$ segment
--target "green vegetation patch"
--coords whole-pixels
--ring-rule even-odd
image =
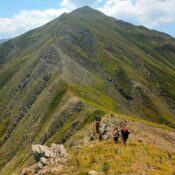
[[[150,145],[146,145],[142,143],[134,142],[130,142],[126,148],[121,143],[118,145],[114,145],[113,142],[107,142],[103,141],[105,142],[95,144],[91,146],[86,146],[79,152],[75,149],[71,150],[74,155],[68,164],[75,166],[76,170],[75,174],[87,174],[90,170],[94,170],[101,174],[109,175],[124,174],[134,174],[145,173],[151,175],[162,175],[166,174],[173,175],[174,171],[174,159],[169,156],[167,152],[162,151],[155,147]]]

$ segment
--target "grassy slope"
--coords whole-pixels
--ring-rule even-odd
[[[113,84],[118,88],[116,88],[125,99],[133,101],[130,104],[137,114],[148,120],[161,123],[166,123],[174,127],[173,117],[174,115],[174,87],[175,83],[174,78],[175,74],[173,64],[174,64],[173,52],[166,50],[171,57],[163,57],[160,53],[155,50],[155,46],[160,47],[162,40],[169,43],[173,49],[175,47],[174,40],[168,36],[158,33],[133,26],[133,25],[111,19],[97,12],[94,12],[87,16],[89,9],[85,9],[82,14],[81,11],[74,11],[72,16],[66,16],[64,20],[67,26],[71,26],[72,33],[67,32],[72,38],[72,42],[64,41],[63,42],[63,50],[76,59],[78,57],[82,58],[91,65],[91,69],[94,71],[98,71],[104,79],[106,72],[113,80]],[[102,69],[96,70],[93,69],[93,64],[98,64]],[[68,50],[64,49],[64,48],[71,48]],[[149,46],[148,50],[146,50],[147,46]],[[163,92],[161,96],[159,92]],[[166,104],[169,103],[169,108]],[[108,25],[108,28],[104,27]]]
[[[175,127],[174,112],[174,103],[175,95],[174,89],[175,85],[174,52],[175,43],[173,39],[163,34],[141,28],[119,21],[117,21],[89,8],[85,8],[68,14],[64,14],[59,18],[40,28],[31,31],[17,38],[0,45],[0,94],[1,98],[0,105],[0,152],[1,156],[0,166],[3,175],[11,173],[16,168],[17,164],[23,166],[21,162],[29,156],[27,153],[32,143],[38,143],[65,142],[69,135],[69,130],[73,129],[73,133],[84,126],[87,122],[91,122],[97,113],[105,113],[109,111],[115,111],[151,121],[164,124]],[[80,112],[69,112],[81,102],[84,106]],[[109,77],[113,80],[109,82]]]
[[[69,161],[70,165],[74,165],[76,168],[76,172],[73,174],[82,175],[87,175],[90,170],[94,170],[101,174],[108,174],[112,175],[121,174],[136,174],[143,173],[151,175],[163,175],[165,174],[170,175],[174,175],[175,172],[173,167],[175,163],[175,156],[174,154],[171,160],[169,157],[168,152],[163,151],[152,145],[144,145],[146,144],[130,141],[127,147],[124,147],[121,143],[118,145],[114,145],[114,142],[109,142],[96,143],[92,146],[86,146],[79,152],[73,149],[74,157]]]
[[[97,171],[99,175],[108,174],[114,175],[117,174],[135,174],[164,175],[162,174],[174,175],[175,158],[174,139],[175,135],[173,130],[170,129],[171,133],[163,129],[162,130],[162,126],[151,126],[150,124],[142,122],[129,119],[125,116],[121,116],[118,114],[114,114],[114,117],[110,118],[110,114],[108,114],[103,118],[102,123],[108,123],[107,134],[109,136],[109,140],[105,140],[99,143],[96,136],[94,142],[90,141],[89,132],[95,132],[94,124],[89,125],[85,128],[81,130],[68,140],[66,144],[67,148],[70,145],[78,145],[77,147],[73,146],[68,149],[73,155],[69,162],[69,166],[74,166],[74,171],[70,172],[73,174],[83,175],[87,174],[91,170]],[[131,133],[129,137],[127,147],[124,147],[119,138],[119,145],[114,145],[112,134],[113,128],[117,127],[121,130],[121,124],[124,122],[130,130]]]

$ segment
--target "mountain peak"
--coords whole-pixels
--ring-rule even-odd
[[[89,10],[94,10],[94,9],[88,6],[84,6],[82,7],[81,7],[77,9],[76,10],[76,11]]]
[[[92,12],[98,13],[96,12],[100,13],[101,13],[101,12],[95,9],[88,6],[84,6],[82,7],[81,7],[73,11],[74,14],[74,12],[79,13],[94,13]]]

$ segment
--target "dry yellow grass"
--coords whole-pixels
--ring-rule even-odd
[[[76,170],[74,174],[82,175],[86,175],[91,170],[95,170],[101,175],[105,174],[106,175],[120,175],[118,174],[127,175],[142,175],[140,174],[149,175],[175,175],[175,154],[171,153],[165,152],[152,145],[148,145],[134,141],[129,141],[126,147],[120,143],[116,145],[111,141],[104,141],[101,143],[96,142],[92,145],[88,145],[84,147],[79,152],[75,149],[71,150],[74,155],[72,159],[70,160],[69,164],[75,166]]]

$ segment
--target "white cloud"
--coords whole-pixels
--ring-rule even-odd
[[[137,1],[129,0],[108,0],[105,4],[100,10],[104,12],[104,13],[117,18],[132,21],[134,21],[139,24],[145,25],[149,27],[154,27],[163,24],[175,22],[175,0],[135,0]]]
[[[69,11],[85,5],[93,6],[94,7],[98,5],[102,0],[62,0],[61,7],[62,8],[57,9],[37,10],[32,10],[28,11],[26,10],[22,10],[12,18],[0,18],[0,39],[3,38],[9,38],[14,37],[23,33],[27,31],[45,24],[46,23],[57,17],[64,12],[69,12]]]
[[[8,38],[16,36],[25,32],[29,30],[40,26],[59,16],[61,14],[69,11],[65,8],[61,8],[63,9],[50,9],[42,11],[38,10],[34,10],[28,11],[24,10],[20,11],[20,13],[11,18],[0,18],[0,38]]]
[[[71,10],[75,9],[79,7],[81,7],[87,5],[92,7],[96,7],[102,0],[63,0],[61,4],[61,6],[65,7]]]
[[[76,8],[86,5],[96,8],[100,10],[106,14],[123,20],[137,24],[142,25],[153,28],[157,28],[163,25],[169,25],[175,23],[175,0],[62,0],[60,9],[35,10],[28,11],[24,10],[21,11],[12,18],[0,18],[0,38],[7,38],[16,36],[25,32],[29,30],[40,26],[46,23],[55,18],[64,12],[68,12]]]

